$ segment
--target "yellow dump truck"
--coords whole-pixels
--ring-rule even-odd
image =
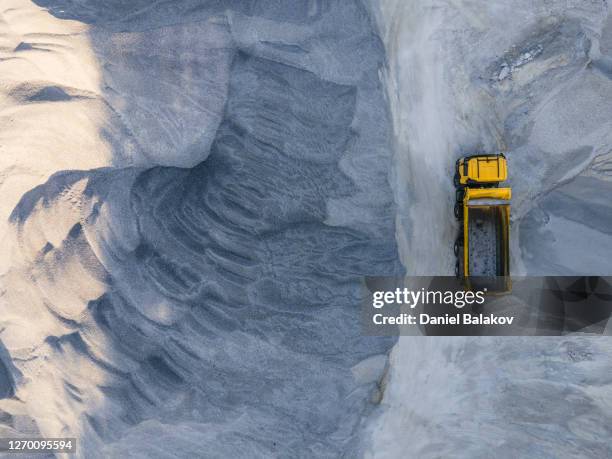
[[[495,155],[478,155],[461,158],[456,163],[456,171],[454,179],[456,190],[455,216],[460,222],[459,234],[454,246],[454,252],[457,257],[455,271],[457,277],[468,282],[478,279],[505,279],[509,277],[509,233],[511,188],[500,188],[499,184],[507,179],[507,162],[503,153]]]

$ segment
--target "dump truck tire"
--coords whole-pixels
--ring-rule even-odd
[[[460,181],[459,174],[457,173],[456,172],[453,178],[453,181],[455,188],[459,188],[461,186]]]
[[[461,220],[463,217],[463,204],[460,202],[456,202],[454,208],[454,213],[455,217],[457,220]]]
[[[454,248],[453,248],[455,257],[456,256],[459,256],[459,254],[461,250],[462,245],[460,240],[458,239],[457,239],[454,244]]]
[[[458,280],[460,277],[460,267],[459,260],[457,260],[455,266],[455,276]]]

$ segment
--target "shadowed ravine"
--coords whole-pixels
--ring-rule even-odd
[[[310,70],[312,60],[292,61],[297,46],[275,44],[274,51],[290,57],[273,61],[247,49],[230,50],[228,92],[219,125],[213,133],[209,152],[189,146],[189,157],[206,158],[191,168],[131,166],[60,172],[24,195],[10,217],[20,261],[6,276],[9,306],[29,302],[29,311],[11,309],[10,328],[34,315],[39,326],[25,339],[33,349],[24,361],[14,358],[26,345],[13,338],[8,347],[22,376],[16,382],[22,416],[32,419],[41,433],[78,436],[80,456],[119,456],[136,445],[148,457],[186,456],[238,457],[334,457],[360,454],[362,421],[378,396],[378,386],[393,339],[363,337],[359,321],[359,297],[364,275],[396,275],[402,272],[394,237],[394,208],[388,178],[390,168],[389,125],[377,69],[384,58],[374,35],[366,30],[349,48],[333,44],[334,54],[360,53],[361,70],[325,78]],[[350,8],[348,13],[335,9],[346,20],[369,24],[364,10]],[[173,98],[150,93],[171,107],[157,121],[170,130]],[[9,420],[0,427],[1,432],[24,432],[19,424]],[[106,82],[130,87],[110,69]],[[17,412],[15,404],[3,406],[10,420]],[[121,106],[123,117],[141,108]],[[107,91],[110,102],[120,98],[111,86]],[[140,120],[135,114],[119,133]],[[36,404],[48,387],[46,403]],[[375,122],[362,121],[375,114]],[[334,23],[327,17],[325,29]]]

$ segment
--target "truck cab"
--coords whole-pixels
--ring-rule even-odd
[[[495,155],[478,155],[461,158],[457,161],[454,180],[456,189],[455,216],[460,223],[458,236],[453,247],[456,258],[455,275],[470,287],[487,286],[491,291],[509,290],[509,235],[511,188],[500,187],[500,183],[506,180],[508,174],[506,158],[501,154]]]
[[[456,163],[456,171],[454,180],[456,187],[472,186],[477,187],[495,187],[507,179],[507,162],[504,154],[497,154],[495,155],[476,155],[460,158]]]

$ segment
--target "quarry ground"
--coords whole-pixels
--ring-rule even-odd
[[[453,273],[453,169],[457,156],[503,150],[508,156],[512,194],[512,274],[612,274],[612,104],[612,16],[605,1],[542,0],[329,2],[325,1],[3,0],[0,9],[0,435],[78,436],[80,457],[152,457],[260,457],[604,457],[612,455],[612,345],[604,338],[379,338],[362,336],[358,310],[363,277]]]

